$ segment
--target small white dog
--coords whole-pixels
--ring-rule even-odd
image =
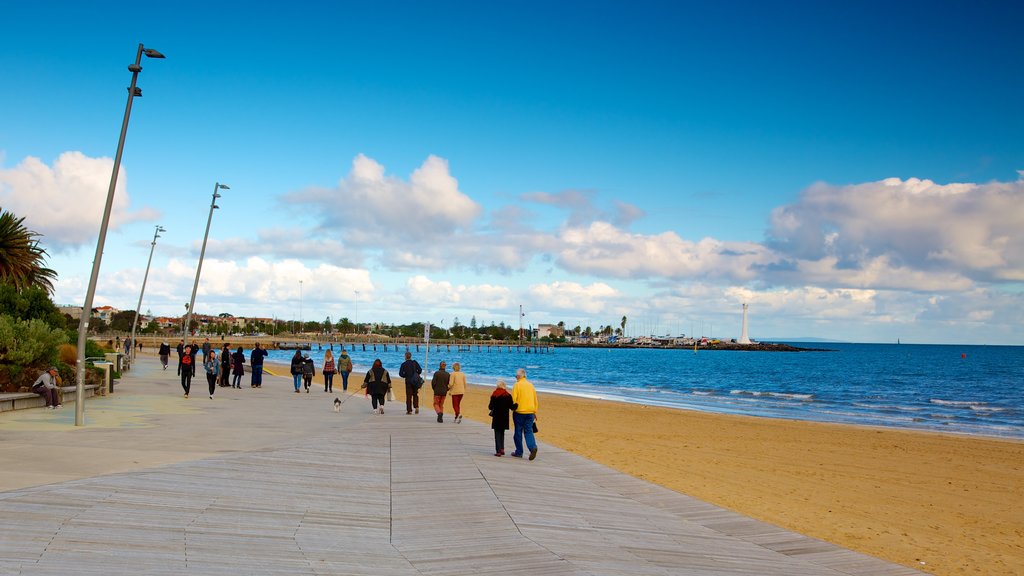
[[[334,406],[333,408],[334,412],[338,412],[340,413],[342,405],[342,402],[337,396],[334,400]]]

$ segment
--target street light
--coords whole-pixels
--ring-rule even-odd
[[[231,189],[227,185],[216,182],[212,196],[211,205],[203,241],[192,293],[190,302],[183,331],[182,339],[187,341],[187,336],[194,308],[194,304],[202,267],[213,211],[219,208],[216,204],[217,198],[221,197],[218,191],[220,189]]]
[[[133,321],[130,340],[132,345],[131,357],[134,357],[137,346],[135,342],[135,334],[140,312],[144,292],[153,255],[155,249],[156,239],[160,237],[160,232],[167,231],[161,226],[157,224],[153,239],[151,243],[151,251],[149,257],[142,287],[140,291],[140,295]]]
[[[304,331],[304,328],[302,312],[302,288],[303,282],[301,279],[299,282],[299,329],[300,333]]]
[[[84,391],[85,369],[85,351],[91,310],[97,282],[111,209],[133,100],[135,96],[141,96],[141,89],[136,86],[137,77],[142,68],[140,64],[143,53],[150,58],[166,58],[163,54],[153,49],[146,49],[140,42],[135,62],[127,68],[132,74],[131,84],[128,90],[128,98],[110,181],[89,283],[80,319],[77,347],[76,370],[76,395],[75,426],[84,426]]]

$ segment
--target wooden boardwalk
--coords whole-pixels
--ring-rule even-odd
[[[392,403],[388,414],[373,416],[362,406],[348,411],[336,435],[281,438],[285,445],[0,493],[0,575],[308,574],[313,575],[658,575],[822,575],[895,576],[921,573],[771,526],[626,475],[542,443],[537,461],[494,457],[491,430],[474,422],[436,424],[431,416],[408,416]]]

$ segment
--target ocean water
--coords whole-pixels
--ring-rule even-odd
[[[493,385],[499,378],[513,384],[516,369],[522,367],[540,391],[719,413],[880,426],[1024,439],[1024,347],[892,344],[831,344],[795,345],[830,349],[823,352],[756,352],[692,350],[560,348],[540,353],[481,348],[469,351],[430,346],[428,374],[436,370],[438,361],[459,362],[471,383]],[[396,378],[405,350],[358,345],[347,346],[357,371],[365,372],[377,357]],[[269,360],[287,363],[294,351],[271,351]],[[315,348],[309,352],[319,371],[324,352]],[[422,365],[426,348],[409,349]]]

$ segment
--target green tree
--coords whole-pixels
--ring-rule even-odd
[[[623,314],[620,324],[620,335],[625,335],[625,329],[627,321],[627,317]]]
[[[132,323],[135,316],[135,311],[120,311],[111,316],[110,327],[112,330],[124,332],[130,332],[132,328]]]
[[[68,328],[68,319],[58,309],[51,300],[45,289],[38,286],[31,286],[19,291],[12,284],[0,283],[0,314],[5,314],[19,320],[40,319],[50,326],[57,328]],[[77,330],[77,320],[73,325]]]
[[[47,253],[38,243],[39,234],[26,228],[23,223],[25,217],[17,218],[11,213],[0,208],[0,282],[10,283],[19,291],[32,286],[42,287],[49,295],[54,291],[53,282],[56,278],[56,272],[44,265]]]
[[[333,325],[330,316],[327,316],[324,321],[322,325],[322,329],[324,333],[331,333]]]

